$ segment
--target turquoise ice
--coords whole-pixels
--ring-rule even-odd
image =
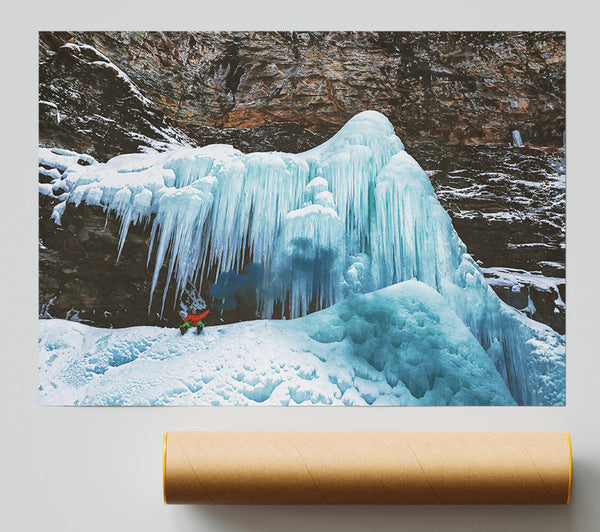
[[[565,339],[548,327],[530,320],[498,299],[453,228],[449,216],[439,204],[426,174],[406,151],[388,119],[376,111],[366,111],[353,117],[335,136],[317,148],[297,155],[275,152],[244,154],[230,146],[214,145],[198,148],[177,148],[170,152],[123,155],[104,164],[67,168],[68,204],[93,203],[117,214],[121,221],[120,250],[126,243],[128,227],[136,223],[151,224],[152,243],[147,258],[154,257],[154,282],[148,301],[154,299],[161,267],[168,262],[166,288],[175,292],[175,299],[190,282],[200,287],[208,272],[242,271],[246,261],[261,264],[265,272],[258,296],[258,314],[264,318],[278,318],[274,310],[283,306],[292,319],[307,315],[309,308],[321,310],[352,297],[412,280],[424,283],[439,294],[472,335],[497,370],[516,403],[530,405],[560,405],[565,403]]]
[[[100,329],[64,320],[40,320],[40,399],[43,404],[114,405],[257,404],[432,405],[511,405],[515,403],[502,378],[481,346],[440,295],[419,281],[408,281],[367,294],[354,295],[326,309],[295,320],[261,320],[206,328],[201,335],[189,334],[182,337],[178,330],[153,327],[136,327],[124,329]]]

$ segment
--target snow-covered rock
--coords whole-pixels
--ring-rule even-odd
[[[549,275],[545,275],[541,272],[533,272],[512,268],[481,268],[487,282],[492,287],[502,300],[525,313],[528,317],[548,324],[560,333],[564,333],[565,327],[565,288],[564,265],[555,263],[542,263],[542,265],[562,273],[564,277],[557,277]]]
[[[439,201],[451,217],[453,225],[471,254],[484,269],[485,277],[503,300],[519,309],[526,308],[529,294],[535,307],[530,307],[532,318],[548,325],[561,334],[565,333],[565,313],[555,291],[540,287],[551,283],[559,286],[564,300],[566,175],[565,170],[565,154],[559,150],[525,145],[520,148],[479,145],[475,146],[432,146],[426,159],[420,161],[427,171]],[[508,280],[503,273],[501,285],[493,271],[507,269],[541,274],[549,278],[546,282],[538,276],[539,284],[519,281],[519,285],[525,288],[517,299],[511,295]]]
[[[59,146],[90,152],[101,161],[117,154],[133,151],[163,151],[175,146],[190,145],[191,141],[186,134],[179,130],[156,104],[147,98],[123,70],[96,48],[87,44],[67,42],[60,45],[55,41],[51,50],[44,45],[42,38],[40,51],[39,114],[39,133],[40,143],[46,146]]]

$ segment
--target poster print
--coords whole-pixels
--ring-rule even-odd
[[[565,34],[558,32],[302,32],[43,32],[39,34],[39,306],[39,400],[47,405],[565,405]]]

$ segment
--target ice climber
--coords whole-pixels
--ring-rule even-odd
[[[195,326],[197,330],[197,334],[201,333],[204,327],[202,319],[206,317],[211,310],[207,310],[201,311],[197,309],[194,309],[189,312],[184,321],[184,324],[180,327],[181,335],[185,334],[187,330]]]

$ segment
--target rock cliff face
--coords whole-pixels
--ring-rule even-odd
[[[562,146],[565,126],[565,33],[527,32],[366,33],[362,32],[175,33],[168,32],[41,33],[42,50],[55,51],[68,40],[93,46],[121,68],[166,115],[201,144],[217,141],[230,143],[244,151],[301,151],[322,142],[352,116],[368,108],[380,111],[392,121],[397,133],[414,152],[421,139],[453,144],[510,143],[512,130],[519,130],[524,141],[543,146]],[[66,54],[59,53],[54,62]]]
[[[165,313],[160,317],[160,302],[156,302],[148,312],[149,295],[153,273],[146,268],[149,238],[143,227],[136,226],[128,236],[127,247],[117,262],[117,249],[120,223],[112,216],[108,216],[98,207],[83,206],[77,209],[69,209],[63,217],[61,226],[40,218],[40,241],[44,247],[40,249],[40,275],[39,292],[41,316],[64,318],[104,327],[128,327],[142,324],[161,325],[176,324],[180,318],[175,310],[171,299]],[[40,203],[41,213],[51,211],[48,198],[41,197]],[[158,287],[162,291],[164,283]]]
[[[143,95],[122,70],[105,55],[95,48],[84,44],[69,42],[55,34],[41,34],[40,46],[39,87],[39,138],[41,146],[60,147],[91,155],[102,161],[119,154],[138,151],[140,146],[160,150],[171,144],[184,144],[189,142],[185,134],[173,126],[172,121],[151,101]]]
[[[494,289],[510,303],[563,332],[564,324],[564,252],[565,205],[563,136],[565,127],[565,33],[355,33],[186,33],[152,32],[57,32],[40,34],[40,144],[90,154],[100,161],[141,149],[163,149],[172,144],[229,143],[244,151],[305,151],[323,142],[354,114],[369,108],[386,114],[409,151],[428,173],[438,196],[472,255],[485,267],[538,271],[559,280],[553,285],[535,283],[536,276],[520,275],[518,283],[511,276],[489,273]],[[149,273],[145,270],[147,233],[141,228],[129,237],[125,255],[116,263],[118,225],[96,208],[65,217],[61,228],[50,220],[51,208],[59,201],[45,196],[40,201],[40,310],[56,317],[76,317],[101,326],[123,326],[146,323],[175,324],[176,313],[159,320],[154,311],[147,315]],[[519,130],[526,147],[510,147],[514,129]],[[42,169],[39,180],[49,182],[48,168]]]

